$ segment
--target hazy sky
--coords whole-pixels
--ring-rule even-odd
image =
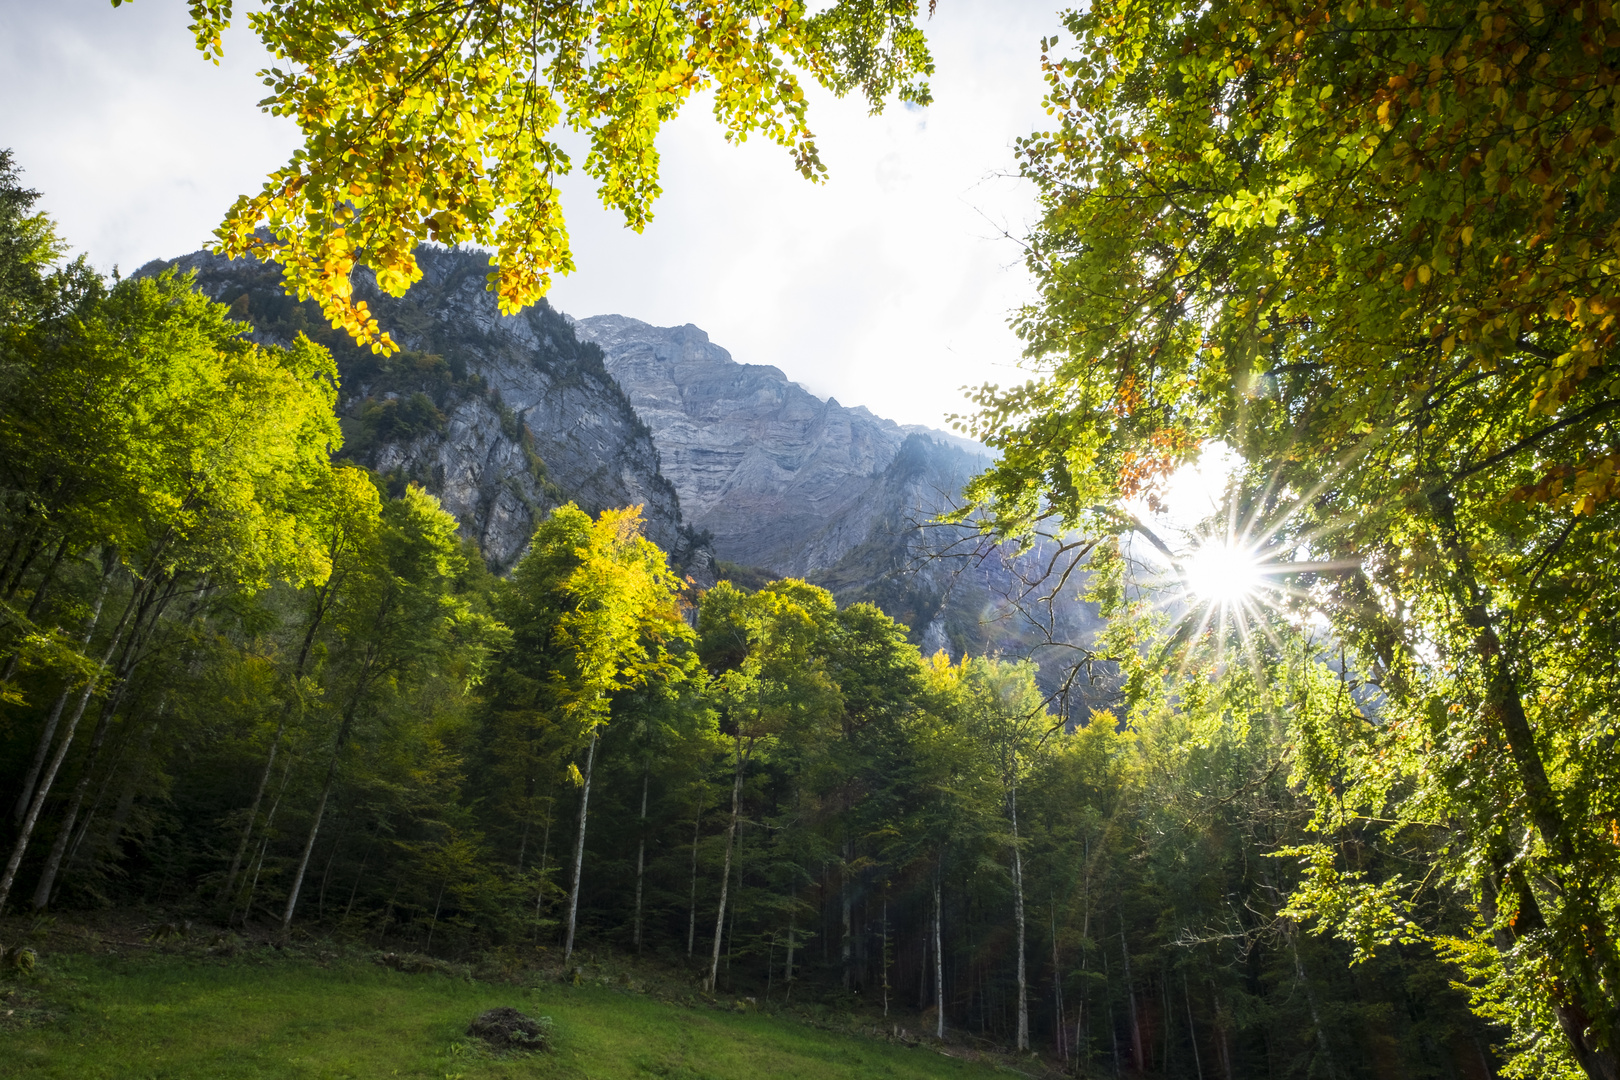
[[[831,176],[823,186],[801,180],[785,152],[763,142],[728,146],[699,100],[662,137],[664,195],[648,230],[637,236],[604,211],[582,178],[565,183],[566,204],[579,270],[553,287],[553,305],[576,316],[615,312],[662,325],[696,323],[741,361],[775,364],[813,391],[903,422],[941,425],[946,412],[963,411],[962,384],[1022,381],[1007,315],[1029,292],[1015,238],[1034,215],[1030,187],[1014,178],[1013,139],[1043,125],[1038,40],[1057,29],[1057,0],[941,0],[929,30],[937,64],[934,106],[867,117],[861,102],[814,94],[811,120]],[[300,141],[292,124],[259,114],[256,72],[266,59],[243,24],[227,35],[225,63],[214,68],[192,50],[183,0],[137,0],[114,11],[107,0],[0,0],[0,146],[9,146],[71,243],[104,269],[182,254],[203,245],[235,195],[255,189]]]

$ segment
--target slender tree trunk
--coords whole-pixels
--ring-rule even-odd
[[[788,931],[784,976],[786,986],[785,1000],[791,1000],[791,996],[794,979],[794,964],[796,940],[796,905],[790,908],[790,919]],[[796,888],[790,899],[790,903],[796,903]]]
[[[288,931],[295,912],[303,882],[334,783],[341,748],[335,748],[331,758],[307,837],[300,856],[291,885],[282,919],[282,932]]]
[[[62,689],[48,716],[33,758],[13,807],[13,823],[20,825],[25,817],[37,783],[47,760],[52,742],[66,704],[72,695],[73,684],[71,679]],[[89,646],[98,623],[117,563],[115,559],[108,556],[95,601],[79,642],[79,649],[81,653]],[[103,668],[111,656],[115,641],[101,663]]]
[[[1074,1027],[1073,1050],[1074,1059],[1078,1063],[1090,1063],[1091,1054],[1086,1026],[1089,1001],[1088,952],[1086,944],[1089,932],[1089,910],[1087,910],[1083,925],[1081,938],[1080,979],[1080,998],[1077,1004],[1076,1022]]]
[[[303,676],[317,631],[336,588],[329,582],[329,586],[318,594],[316,609],[307,627],[292,675],[292,696],[284,703],[234,855],[219,896],[231,896],[244,855],[248,848],[259,810],[291,712],[300,695],[299,683]]]
[[[721,949],[721,941],[727,905],[732,854],[740,813],[740,798],[747,757],[743,749],[744,739],[739,735],[737,741],[731,814],[729,819],[724,852],[722,881],[710,969],[705,986],[706,991],[712,994],[715,990]]]
[[[324,921],[324,910],[325,898],[330,881],[332,867],[336,856],[347,833],[348,820],[346,818],[340,826],[340,831],[333,841],[323,872],[320,888],[318,894],[318,919]]]
[[[639,956],[642,946],[643,887],[645,863],[647,806],[650,775],[650,765],[644,768],[643,787],[640,804],[638,850],[636,865],[636,876],[633,933],[633,944]]]
[[[694,954],[695,942],[696,892],[698,869],[698,856],[703,800],[700,792],[698,807],[694,822],[694,835],[691,852],[691,869],[689,905],[689,921],[686,953],[690,959]]]
[[[1062,988],[1063,984],[1056,924],[1056,907],[1054,898],[1052,903],[1051,928],[1054,1004],[1054,1035],[1055,1049],[1059,1059],[1066,1062],[1069,1056],[1065,1039],[1066,1031]]]
[[[1216,1045],[1225,1080],[1234,1080],[1233,1070],[1224,1012],[1216,986],[1212,978],[1208,983],[1211,994],[1211,1000],[1215,1010],[1216,1024]]]
[[[59,545],[51,562],[42,574],[41,579],[34,591],[24,617],[30,623],[34,622],[54,581],[62,560],[68,549],[68,542],[65,537]],[[0,675],[0,683],[10,683],[16,674],[22,657],[21,649],[17,649],[11,653],[6,663],[4,673]],[[27,798],[20,798],[18,815],[26,808]],[[37,776],[39,765],[35,764],[30,776]],[[110,573],[110,566],[105,573]]]
[[[932,912],[930,908],[923,925],[920,940],[920,956],[918,972],[918,989],[916,997],[916,1005],[919,1010],[927,1009],[929,1002],[929,952],[932,933]]]
[[[890,959],[889,930],[887,916],[887,884],[885,886],[882,904],[881,927],[881,954],[880,959],[882,970],[883,1017],[887,1018],[889,1013],[889,977]]]
[[[935,972],[936,1038],[943,1040],[945,1033],[945,1003],[943,991],[942,906],[942,890],[941,875],[937,867],[934,882],[934,940]]]
[[[1184,998],[1189,1024],[1189,1035],[1194,1057],[1197,1080],[1204,1080],[1201,1065],[1201,1058],[1198,1045],[1196,1025],[1190,999],[1190,992],[1185,971],[1183,969],[1183,980]]]
[[[540,925],[548,881],[549,865],[549,838],[554,819],[555,801],[555,779],[548,788],[547,809],[543,839],[535,913],[535,941],[538,945]]]
[[[1105,994],[1108,1004],[1108,1022],[1111,1039],[1114,1073],[1117,1078],[1122,1073],[1122,1064],[1114,1006],[1108,960],[1105,947],[1100,949],[1103,963],[1105,983]]]
[[[282,922],[283,934],[288,931],[295,912],[302,885],[335,780],[339,761],[368,682],[374,657],[368,655],[362,667],[359,680],[343,715],[317,805],[289,892]]]
[[[1135,1068],[1138,1072],[1145,1071],[1146,1067],[1141,1031],[1131,972],[1130,961],[1123,919],[1121,915],[1119,927],[1123,962],[1123,974],[1129,1011]]]
[[[76,823],[113,719],[142,657],[142,651],[180,584],[178,574],[158,578],[165,583],[160,594],[150,587],[144,590],[145,598],[137,611],[133,627],[125,638],[111,691],[103,705],[81,773],[35,891],[32,904],[38,911],[47,907]],[[205,583],[201,588],[204,596],[208,590]]]
[[[57,748],[35,786],[32,800],[22,822],[4,874],[0,876],[0,914],[4,909],[28,844],[55,779],[71,747],[75,732],[89,701],[119,646],[130,617],[136,611],[143,589],[137,588],[128,603],[95,671],[86,681],[67,721]]]
[[[7,575],[4,597],[9,602],[17,593],[29,567],[42,549],[45,542],[41,534],[42,528],[37,526],[30,530],[29,543],[25,547],[20,536],[9,557],[6,566]],[[22,559],[16,566],[14,573],[10,571],[18,553],[22,555]]]
[[[224,882],[218,895],[225,898],[231,895],[253,832],[256,818],[271,775],[292,703],[288,702],[283,708],[240,836],[238,844]]]
[[[732,988],[732,982],[730,978],[730,962],[734,945],[735,927],[737,916],[737,904],[732,904],[730,908],[730,922],[726,937],[725,960],[725,969],[728,981],[728,993]],[[739,865],[739,892],[741,884],[741,869]]]
[[[571,957],[575,937],[578,902],[582,877],[583,854],[586,834],[588,807],[598,736],[593,729],[589,744],[581,794],[576,849],[574,854],[572,886],[569,899],[564,948],[564,959],[566,963]]]
[[[1310,1011],[1318,1045],[1328,1078],[1337,1077],[1339,1073],[1327,1036],[1320,1012],[1317,996],[1309,980],[1298,951],[1294,933],[1289,931],[1288,938],[1295,965],[1297,983],[1304,991]]]
[[[32,901],[34,908],[39,911],[47,907],[62,862],[74,833],[75,826],[113,719],[129,684],[129,672],[125,670],[119,674],[112,690],[102,707],[81,772],[36,887]]]
[[[430,925],[430,930],[424,951],[431,956],[431,946],[435,931],[438,917],[442,907],[442,899],[446,884],[442,881],[436,900],[435,908]]]
[[[368,844],[356,877],[351,888],[351,893],[346,904],[343,917],[345,921],[352,912],[352,908],[357,895],[359,885],[363,879],[364,872],[369,862],[369,856],[373,851],[382,826],[380,820]]]
[[[853,862],[853,844],[846,838],[843,847],[843,860],[840,869],[841,933],[841,949],[842,987],[847,990],[851,988],[853,981],[853,959],[852,898],[849,879],[850,867]]]
[[[251,913],[251,903],[270,837],[270,830],[276,813],[290,781],[291,766],[289,762],[283,769],[283,779],[267,814],[262,837],[261,848],[250,886],[245,897],[242,910],[242,921],[244,926]],[[235,912],[235,902],[233,898],[230,912],[227,919],[227,926],[234,922]]]
[[[1023,1052],[1029,1050],[1029,1027],[1026,949],[1026,924],[1022,877],[1021,856],[1018,840],[1016,782],[1010,788],[1009,806],[1012,830],[1012,875],[1014,890],[1015,924],[1017,943],[1017,1008],[1016,1049]]]

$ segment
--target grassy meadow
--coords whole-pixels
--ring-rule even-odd
[[[684,1005],[601,985],[507,985],[441,973],[407,974],[362,962],[243,957],[228,961],[179,956],[119,957],[57,954],[35,974],[0,980],[0,1076],[81,1080],[220,1080],[263,1077],[332,1080],[402,1077],[459,1080],[504,1077],[551,1077],[596,1080],[655,1077],[677,1080],[762,1080],[813,1077],[817,1080],[968,1078],[1010,1074],[993,1066],[945,1056],[935,1049],[839,1033],[761,1013]],[[556,1047],[548,1053],[500,1057],[465,1033],[472,1016],[501,1004],[555,1020]]]

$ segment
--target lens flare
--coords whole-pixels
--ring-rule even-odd
[[[1256,595],[1263,583],[1260,559],[1253,550],[1211,537],[1197,547],[1183,565],[1183,575],[1187,591],[1199,600],[1221,604],[1239,603]]]

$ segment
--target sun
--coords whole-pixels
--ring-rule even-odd
[[[1261,560],[1255,550],[1213,537],[1201,543],[1182,564],[1182,574],[1185,587],[1192,596],[1201,601],[1224,605],[1241,603],[1256,596],[1264,583]]]

